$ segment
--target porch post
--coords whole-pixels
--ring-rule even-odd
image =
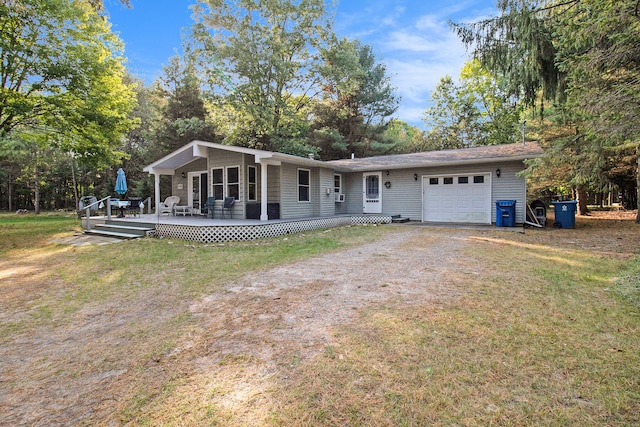
[[[260,221],[268,221],[267,204],[267,187],[268,189],[267,182],[267,170],[268,166],[266,162],[261,164],[261,210]]]
[[[159,219],[160,211],[159,207],[160,201],[160,177],[159,173],[154,172],[154,187],[155,201],[155,205],[156,213]]]

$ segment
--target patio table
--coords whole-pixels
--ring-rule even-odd
[[[179,215],[186,216],[186,214],[188,214],[193,217],[192,208],[189,206],[174,206],[174,214],[175,216]]]
[[[115,209],[120,211],[118,215],[118,218],[123,218],[124,216],[124,209],[128,207],[129,207],[129,201],[115,200],[110,200],[109,202],[112,208],[116,208]]]

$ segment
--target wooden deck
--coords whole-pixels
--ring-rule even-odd
[[[195,216],[142,214],[135,216],[127,216],[123,218],[112,217],[108,224],[136,225],[153,227],[155,236],[166,238],[174,238],[207,243],[217,242],[251,240],[273,237],[318,229],[322,229],[350,225],[372,223],[391,223],[391,217],[379,215],[341,215],[326,217],[269,220],[265,221],[250,219],[211,219],[201,216]],[[107,222],[106,217],[91,217],[92,224]]]

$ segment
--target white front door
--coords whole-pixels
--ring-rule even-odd
[[[363,213],[376,214],[382,213],[381,187],[382,175],[381,171],[376,173],[365,173],[363,176]]]

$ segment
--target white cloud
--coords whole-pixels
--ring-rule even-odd
[[[439,17],[435,15],[426,15],[419,18],[416,23],[416,29],[422,31],[435,30],[439,30],[443,27],[443,23]]]
[[[358,16],[349,16],[347,20],[341,22],[342,34],[352,38],[358,38],[364,43],[372,46],[378,60],[384,63],[398,94],[402,99],[396,117],[418,127],[423,127],[421,116],[429,105],[430,93],[435,87],[440,79],[447,75],[457,80],[461,68],[468,56],[465,48],[449,26],[449,19],[459,22],[475,21],[479,18],[487,16],[490,12],[485,7],[480,11],[472,7],[479,2],[475,0],[467,0],[445,8],[436,10],[427,3],[422,3],[418,6],[415,0],[416,6],[405,8],[394,8],[386,1],[374,1]],[[424,13],[411,15],[419,10]],[[460,18],[463,13],[466,19]],[[367,15],[366,21],[362,16]]]

